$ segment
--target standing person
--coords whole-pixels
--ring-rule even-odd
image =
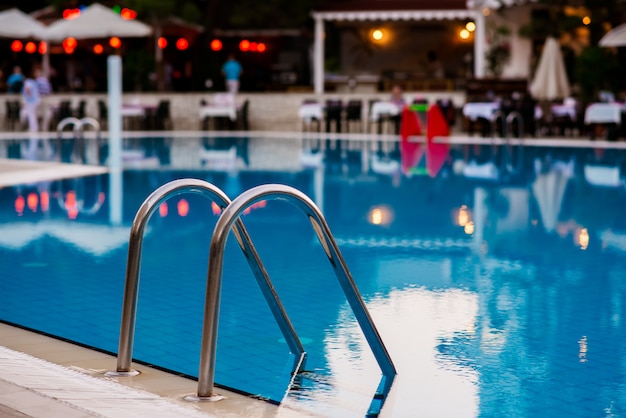
[[[15,66],[12,73],[7,80],[7,89],[9,93],[20,93],[22,90],[24,79],[20,66]]]
[[[50,82],[47,77],[43,75],[42,69],[36,69],[34,73],[36,82],[40,96],[44,97],[52,93],[52,88]]]
[[[35,160],[38,146],[38,139],[36,134],[39,129],[37,111],[38,106],[41,100],[37,83],[34,78],[29,77],[24,80],[22,91],[22,96],[24,103],[24,109],[28,124],[28,130],[31,134],[29,140],[29,144],[26,158],[30,160]]]
[[[222,72],[226,79],[226,83],[227,91],[234,94],[238,92],[239,88],[239,79],[242,72],[242,68],[239,62],[235,58],[233,53],[230,53],[227,60],[224,64],[222,68]]]

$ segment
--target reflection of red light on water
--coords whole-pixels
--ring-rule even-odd
[[[23,196],[18,196],[15,201],[15,207],[16,211],[20,217],[22,215],[25,207],[25,200]]]
[[[49,195],[47,191],[42,191],[40,194],[41,210],[45,212],[49,210]]]
[[[76,207],[76,194],[74,191],[70,191],[66,194],[66,198],[65,205],[66,210],[75,209]]]
[[[100,192],[98,195],[98,201],[100,204],[104,203],[105,199],[105,194],[104,192]]]
[[[188,202],[184,199],[182,199],[178,202],[177,206],[178,214],[182,217],[184,217],[188,215],[189,210],[189,206]]]
[[[76,219],[77,215],[78,215],[78,211],[76,199],[76,193],[73,191],[69,191],[66,195],[65,207],[68,213],[68,218],[71,219]]]
[[[217,203],[215,202],[211,202],[211,206],[213,215],[218,215],[221,213],[221,209]]]
[[[27,199],[27,205],[30,210],[34,212],[38,211],[37,210],[38,203],[39,199],[37,194],[33,192],[32,192],[28,194]]]
[[[168,207],[166,202],[164,202],[160,204],[159,209],[159,215],[162,217],[166,217],[168,214]]]

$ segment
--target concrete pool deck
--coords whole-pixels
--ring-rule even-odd
[[[221,389],[216,391],[227,399],[216,402],[190,402],[183,400],[184,395],[196,394],[197,381],[133,363],[133,368],[142,372],[136,377],[105,377],[104,372],[115,369],[116,358],[106,354],[8,325],[0,323],[0,417],[68,418],[89,417],[225,417],[316,417],[307,411],[295,410],[284,405],[278,406]]]

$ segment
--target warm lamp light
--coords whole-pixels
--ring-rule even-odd
[[[157,41],[157,44],[160,49],[164,49],[166,48],[168,44],[167,39],[163,37],[159,37]]]
[[[22,42],[18,40],[14,40],[11,44],[11,50],[14,52],[19,52],[22,50],[23,46]]]
[[[250,51],[255,52],[257,51],[258,45],[256,42],[251,42],[250,45]]]
[[[247,40],[242,40],[239,45],[240,50],[243,51],[248,51],[250,48],[250,42]]]
[[[121,15],[122,19],[128,20],[132,20],[136,18],[137,16],[137,12],[131,9],[127,8],[123,8],[120,12],[120,17]]]
[[[466,29],[462,29],[459,33],[459,37],[464,40],[470,39],[469,38],[470,36],[470,32]]]
[[[34,53],[37,51],[37,47],[35,43],[33,42],[28,42],[25,46],[25,51],[30,54]]]
[[[380,29],[376,29],[372,32],[371,36],[374,41],[380,41],[384,38],[384,34],[382,30]]]
[[[113,48],[117,49],[120,48],[122,43],[121,42],[120,38],[116,37],[111,37],[109,41],[109,45]]]
[[[257,52],[262,52],[266,51],[266,45],[263,43],[258,43],[257,48]]]
[[[583,16],[582,23],[585,25],[589,25],[591,22],[591,20],[589,16],[585,16],[584,18]]]
[[[97,44],[93,46],[93,52],[98,55],[103,53],[104,49],[104,48],[101,44]]]
[[[76,39],[72,37],[68,37],[63,40],[62,45],[64,49],[74,49],[77,45],[77,41]]]
[[[180,50],[185,50],[187,49],[189,45],[188,41],[184,38],[179,38],[176,43],[176,48]]]
[[[470,21],[466,23],[465,28],[470,32],[474,32],[476,28],[476,26],[474,22],[472,21]]]
[[[39,44],[38,49],[40,54],[45,54],[47,51],[47,44],[45,41],[41,41]]]
[[[210,48],[214,51],[218,51],[222,49],[223,45],[221,41],[218,39],[213,39],[210,44]]]

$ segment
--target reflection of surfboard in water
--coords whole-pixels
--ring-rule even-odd
[[[411,142],[408,137],[421,135],[422,129],[420,119],[415,111],[408,107],[404,108],[402,113],[401,136],[401,164],[402,172],[407,175],[411,175],[415,174],[436,177],[448,158],[449,148],[448,144],[438,144],[433,142],[434,137],[449,135],[449,127],[441,111],[437,105],[432,105],[427,113],[427,143],[425,148],[422,143]],[[423,154],[426,154],[426,158],[422,159]]]
[[[413,170],[416,169],[422,157],[424,150],[421,143],[410,141],[409,137],[421,135],[421,124],[416,113],[407,106],[405,106],[402,111],[402,115],[400,132],[401,140],[400,146],[401,154],[401,168],[403,173],[407,175],[419,174]]]

